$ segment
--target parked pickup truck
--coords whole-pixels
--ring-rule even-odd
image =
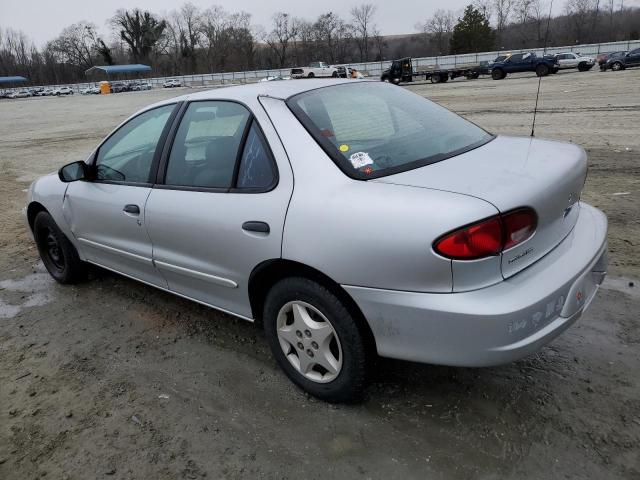
[[[382,72],[381,81],[397,84],[404,82],[412,82],[415,77],[422,78],[429,80],[433,83],[445,82],[463,76],[469,79],[476,79],[482,74],[488,74],[487,62],[461,64],[450,68],[442,68],[438,65],[418,66],[414,66],[411,56],[392,61],[391,67]]]
[[[535,72],[538,77],[545,76],[551,73],[557,73],[559,66],[558,61],[555,57],[551,56],[538,57],[535,53],[531,52],[520,53],[502,56],[497,58],[491,65],[491,75],[494,80],[500,80],[505,78],[508,73],[529,72]]]
[[[308,67],[300,67],[292,68],[290,73],[292,78],[303,78],[326,77],[338,77],[338,70],[335,66],[331,66],[323,62],[311,62]]]

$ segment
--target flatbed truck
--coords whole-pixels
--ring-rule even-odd
[[[381,78],[382,81],[398,84],[402,82],[412,82],[416,77],[422,79],[431,81],[431,83],[440,83],[460,77],[464,77],[468,79],[476,79],[481,75],[489,75],[488,62],[483,62],[462,64],[449,68],[441,68],[438,64],[434,65],[414,67],[411,56],[399,59],[394,60],[389,68],[383,71]]]

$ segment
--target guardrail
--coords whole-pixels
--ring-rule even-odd
[[[159,87],[169,79],[175,79],[188,86],[214,86],[219,85],[252,83],[271,76],[289,76],[290,68],[282,69],[275,69],[188,75],[179,75],[138,79],[141,81],[150,83],[153,87]],[[512,53],[533,52],[542,56],[544,49],[538,48],[536,49],[517,49],[456,55],[438,56],[414,58],[415,66],[420,67],[438,65],[442,68],[451,68],[461,64],[491,61],[507,51]],[[568,52],[578,52],[584,55],[594,56],[601,53],[640,48],[640,40],[632,40],[630,41],[601,43],[554,47],[548,47],[545,53],[550,54]],[[350,63],[345,65],[363,72],[372,77],[380,76],[385,69],[390,67],[392,60],[361,63]],[[57,88],[68,86],[78,93],[90,86],[95,86],[98,82],[82,82],[84,83],[24,87],[5,90],[7,91],[20,90],[28,88]]]

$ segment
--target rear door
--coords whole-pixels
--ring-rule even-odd
[[[152,264],[152,247],[146,228],[145,205],[151,189],[152,180],[160,153],[158,146],[167,132],[175,107],[174,103],[149,110],[131,119],[112,134],[98,149],[94,158],[95,180],[70,183],[64,196],[63,211],[84,256],[91,262],[157,286],[166,287],[166,283]]]
[[[257,99],[251,107],[230,101],[195,101],[190,103],[167,143],[160,168],[158,182],[151,191],[145,211],[149,234],[153,242],[153,261],[167,280],[171,291],[243,317],[252,317],[248,299],[248,279],[253,269],[262,262],[280,257],[283,227],[288,203],[293,189],[293,180],[288,160],[277,135]]]

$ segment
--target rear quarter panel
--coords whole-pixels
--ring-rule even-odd
[[[340,284],[399,290],[429,292],[452,292],[452,262],[434,253],[432,247],[433,241],[442,234],[476,220],[496,214],[497,210],[487,202],[465,195],[430,189],[377,182],[353,180],[342,173],[291,113],[283,101],[264,97],[262,101],[280,134],[294,171],[294,190],[288,210],[283,237],[282,252],[283,258],[300,262],[318,269]]]

